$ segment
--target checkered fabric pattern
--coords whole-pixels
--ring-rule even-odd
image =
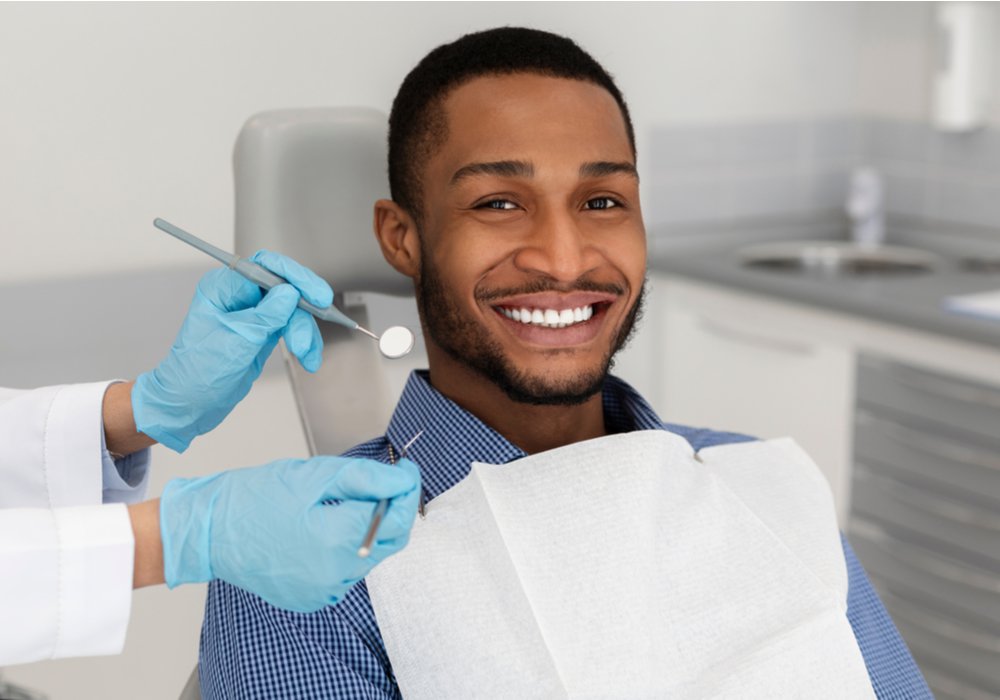
[[[376,622],[364,581],[354,587],[340,605],[309,614],[291,613],[272,607],[255,596],[221,581],[210,584],[201,639],[200,672],[202,695],[207,700],[263,698],[368,698],[382,700],[401,698]],[[384,437],[362,444],[345,454],[387,461],[390,442],[397,453],[421,429],[422,436],[407,453],[420,466],[427,497],[432,499],[464,479],[473,461],[499,464],[522,458],[525,454],[495,431],[432,389],[424,372],[411,375]],[[933,698],[919,671],[847,542],[842,540],[849,573],[848,616],[862,652],[878,698],[885,699]],[[694,449],[750,440],[747,436],[663,423],[638,393],[624,382],[610,378],[603,393],[606,425],[610,433],[665,428],[686,438]]]

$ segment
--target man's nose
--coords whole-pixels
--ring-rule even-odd
[[[538,212],[531,231],[514,258],[515,265],[520,269],[541,274],[562,282],[573,282],[600,265],[600,254],[571,211],[550,211]]]

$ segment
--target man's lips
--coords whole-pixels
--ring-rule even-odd
[[[569,293],[549,292],[543,292],[506,297],[490,301],[491,306],[513,309],[517,308],[540,309],[552,309],[557,311],[601,304],[611,304],[616,300],[618,295],[605,292],[578,291]]]
[[[599,333],[608,308],[618,299],[614,294],[595,292],[576,292],[565,294],[546,292],[504,298],[491,305],[501,322],[516,336],[526,342],[553,347],[564,347],[584,344],[594,339]]]

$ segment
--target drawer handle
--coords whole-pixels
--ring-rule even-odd
[[[850,531],[873,542],[885,555],[902,561],[907,565],[929,576],[935,577],[994,594],[1000,594],[1000,578],[967,569],[938,560],[934,555],[923,551],[921,547],[895,539],[885,532],[881,527],[855,516],[850,523]]]
[[[814,354],[815,348],[808,345],[775,338],[723,325],[715,321],[698,316],[699,325],[708,332],[722,338],[742,344],[747,344],[782,353],[806,356]]]
[[[896,366],[896,376],[899,383],[910,388],[935,396],[995,408],[1000,408],[1000,393],[985,387],[981,388],[958,384],[952,380],[930,377],[917,373],[908,367]]]
[[[1000,653],[1000,638],[988,634],[970,630],[953,620],[941,615],[927,613],[908,601],[887,590],[883,582],[881,593],[891,611],[891,615],[895,615],[931,634],[989,653]]]
[[[1000,458],[993,455],[952,443],[930,438],[918,431],[881,417],[875,418],[867,414],[858,414],[867,422],[874,425],[882,432],[895,442],[904,446],[911,447],[930,456],[1000,471]]]
[[[893,499],[903,502],[918,509],[936,516],[962,524],[985,529],[1000,531],[1000,518],[992,514],[969,508],[944,499],[929,496],[919,489],[887,477],[870,475],[861,478],[869,478]]]

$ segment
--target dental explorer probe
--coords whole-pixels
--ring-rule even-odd
[[[362,544],[358,551],[359,558],[366,558],[370,553],[372,548],[375,535],[388,507],[388,499],[382,499],[378,502],[374,511],[370,525]],[[419,430],[403,447],[400,455],[400,459],[405,458],[407,451],[422,434],[424,430]],[[423,518],[423,491],[422,487],[419,495],[420,501],[420,513]],[[390,459],[392,449],[390,443]]]
[[[265,290],[286,282],[285,279],[250,260],[225,251],[159,218],[155,218],[154,226],[214,258]],[[300,298],[297,306],[318,319],[338,324],[363,333],[377,341],[382,355],[390,359],[399,359],[410,353],[414,345],[414,335],[408,328],[401,326],[393,326],[386,330],[381,337],[366,329],[331,304],[325,308],[319,308]]]

